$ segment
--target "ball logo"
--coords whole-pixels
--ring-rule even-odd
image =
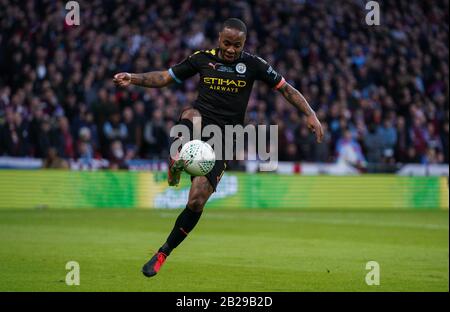
[[[238,63],[236,66],[236,71],[240,74],[244,74],[246,71],[246,65],[243,63]]]
[[[184,170],[191,175],[196,176],[203,176],[207,174],[211,171],[215,164],[215,154],[213,148],[207,143],[200,140],[193,140],[186,143],[182,148],[179,154],[179,158],[183,161],[184,165]]]

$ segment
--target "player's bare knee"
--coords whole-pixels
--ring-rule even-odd
[[[196,198],[195,198],[188,201],[188,206],[191,210],[195,212],[199,212],[203,211],[203,208],[205,205],[202,201]]]
[[[188,119],[192,121],[194,117],[198,117],[201,118],[201,114],[200,113],[197,109],[191,108],[189,108],[182,113],[181,118],[182,119]]]
[[[206,199],[203,197],[199,196],[195,196],[195,197],[189,199],[188,202],[188,206],[192,211],[197,212],[202,212],[204,207],[206,203]]]

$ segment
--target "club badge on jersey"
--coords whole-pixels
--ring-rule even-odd
[[[245,64],[243,63],[238,63],[236,66],[236,72],[240,74],[244,74],[246,72],[246,68],[247,69]]]

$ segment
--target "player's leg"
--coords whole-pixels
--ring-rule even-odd
[[[181,213],[178,217],[172,230],[163,246],[158,251],[142,269],[143,274],[148,277],[156,275],[169,254],[180,244],[193,229],[199,220],[205,205],[207,201],[215,190],[226,168],[226,164],[224,160],[216,160],[214,167],[206,176],[191,178],[192,182],[186,208]],[[201,117],[200,113],[194,109],[188,109],[183,112],[181,117],[179,123],[187,125],[192,130],[193,126],[192,122],[194,117]],[[192,131],[191,132],[192,139]]]
[[[199,220],[206,202],[214,191],[213,187],[206,176],[202,176],[193,178],[188,200],[186,207],[181,213],[176,220],[174,227],[168,237],[166,242],[150,260],[143,266],[142,271],[145,276],[150,277],[156,275],[165,261],[172,251],[175,248],[185,239],[189,232],[191,232]]]
[[[180,180],[181,172],[183,169],[183,162],[179,158],[179,149],[175,155],[169,155],[168,182],[169,186],[177,186]],[[198,117],[201,122],[201,116],[200,112],[196,109],[192,108],[186,108],[182,113],[178,122],[178,125],[182,125],[186,126],[189,130],[190,136],[191,141],[193,137],[193,127],[194,127],[193,123],[194,117]],[[173,139],[172,144],[176,140],[183,140],[183,137],[177,137]]]

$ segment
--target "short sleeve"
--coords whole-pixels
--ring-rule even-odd
[[[188,78],[192,77],[193,76],[199,72],[198,67],[199,69],[198,63],[199,53],[198,51],[181,62],[173,66],[169,69],[169,73],[176,82],[181,83]]]
[[[259,57],[256,57],[256,80],[260,80],[265,82],[269,87],[274,89],[276,90],[280,88],[285,84],[285,80],[278,72],[274,70],[272,66],[269,65],[266,61]]]

